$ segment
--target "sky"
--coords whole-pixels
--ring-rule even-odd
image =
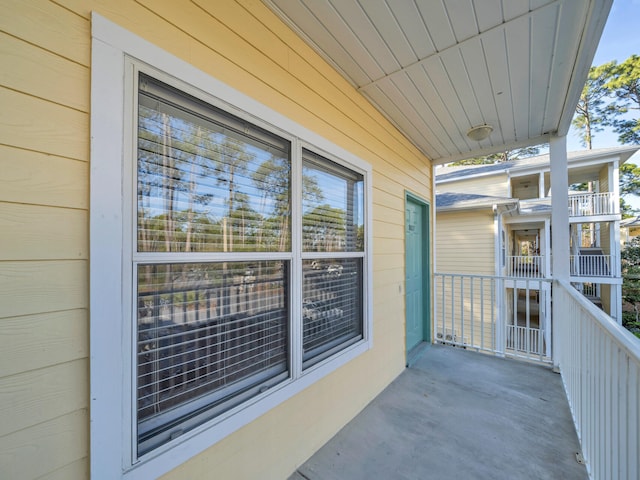
[[[594,66],[603,64],[612,60],[622,63],[633,54],[640,54],[640,0],[614,0],[605,28],[593,61]],[[609,130],[596,133],[593,138],[593,148],[604,148],[618,145],[617,135]],[[575,131],[572,127],[567,137],[567,151],[582,150],[583,148]],[[636,209],[640,209],[640,197],[630,197],[625,199]],[[628,162],[640,165],[640,151],[628,160]]]
[[[614,0],[613,5],[592,64],[599,65],[615,59],[619,64],[633,54],[640,54],[640,32],[638,28],[640,21],[640,0]],[[593,142],[593,148],[604,148],[617,145],[617,135],[610,131],[604,131],[594,135]],[[583,149],[573,127],[567,138],[568,150],[570,151]],[[633,158],[636,163],[640,163],[640,155],[636,154]]]

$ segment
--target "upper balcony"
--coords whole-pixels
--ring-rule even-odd
[[[612,192],[606,192],[602,193],[591,193],[569,194],[569,217],[592,217],[614,215],[620,214],[619,201],[616,194]]]
[[[595,254],[584,253],[589,249],[584,249],[580,255],[570,255],[570,272],[572,276],[583,277],[595,277],[612,278],[620,275],[619,269],[615,262],[613,255]],[[546,271],[545,260],[545,256],[507,256],[507,265],[506,276],[528,279],[540,279],[549,277]]]
[[[507,256],[507,275],[509,276],[521,278],[544,278],[547,276],[545,267],[544,258],[543,256]]]
[[[571,221],[581,221],[586,217],[616,216],[620,214],[619,201],[618,196],[613,192],[608,192],[598,193],[591,192],[587,193],[570,193],[568,201],[569,214]],[[545,207],[550,209],[552,198],[547,196],[542,198],[536,198],[520,199],[520,208],[524,211],[535,211]]]

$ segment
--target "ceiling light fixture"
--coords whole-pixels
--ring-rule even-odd
[[[471,139],[479,142],[489,137],[493,130],[493,126],[486,124],[473,127],[468,131],[466,135]]]

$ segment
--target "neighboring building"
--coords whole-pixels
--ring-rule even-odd
[[[620,234],[621,248],[624,249],[626,244],[627,244],[640,234],[640,216],[636,216],[624,219],[620,222]]]
[[[410,353],[433,338],[432,165],[548,140],[557,155],[552,167],[563,171],[565,136],[611,5],[611,0],[471,2],[405,2],[205,0],[0,0],[2,73],[0,87],[0,479],[285,479],[404,370]],[[548,246],[548,215],[544,210],[529,217],[539,235],[521,233],[510,255],[527,245]],[[492,234],[491,207],[479,218],[459,219],[488,239]],[[506,220],[514,202],[505,198],[495,201]],[[467,132],[488,131],[494,125],[491,137],[473,139]],[[601,227],[600,245],[610,245]],[[510,197],[506,191],[482,194]]]
[[[621,322],[621,291],[620,250],[619,167],[638,150],[637,146],[568,152],[570,244],[558,249],[551,246],[551,224],[550,167],[549,154],[489,165],[449,166],[436,168],[436,272],[493,275],[505,278],[501,299],[506,307],[500,309],[506,326],[507,350],[530,350],[551,359],[550,341],[537,341],[551,332],[551,283],[536,280],[553,278],[551,267],[552,254],[570,255],[570,272],[572,284],[617,321]],[[526,347],[517,339],[530,341]],[[523,301],[527,294],[532,300]],[[460,334],[446,331],[445,335]]]

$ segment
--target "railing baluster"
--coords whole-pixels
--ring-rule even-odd
[[[460,304],[461,308],[460,310],[461,318],[461,332],[460,334],[462,338],[463,344],[464,342],[464,320],[465,322],[464,313],[464,306],[465,302],[464,289],[464,277],[460,277],[460,294],[461,300]]]
[[[474,345],[474,321],[475,317],[474,312],[475,301],[474,292],[474,280],[473,277],[470,281],[470,289],[471,305],[470,328],[471,333],[470,338],[471,345]],[[463,342],[464,340],[464,334],[463,336]]]
[[[484,351],[484,323],[485,319],[484,304],[484,276],[480,280],[480,313],[481,311],[480,320],[480,334],[481,336],[480,349]]]
[[[618,212],[616,197],[613,192],[604,192],[602,193],[572,194],[569,198],[569,216],[575,216],[608,215],[617,214]]]
[[[533,309],[531,296],[551,281],[543,279],[538,280],[524,279],[516,280],[505,277],[481,275],[441,274],[437,273],[433,284],[442,288],[433,295],[439,299],[434,308],[436,342],[454,344],[496,354],[538,359],[544,363],[551,362],[543,344],[543,338],[547,335],[542,328],[540,312],[538,325],[534,326],[532,319]],[[496,293],[505,292],[505,288],[513,289],[513,298],[509,301],[513,312],[507,319],[504,315],[505,304],[497,305]],[[519,303],[523,322],[522,326],[518,324],[518,313]],[[524,302],[518,302],[519,294],[524,295]],[[537,301],[545,300],[542,295],[537,295]],[[491,343],[484,337],[491,334]],[[544,311],[550,314],[547,310],[539,307],[539,312]],[[491,288],[490,293],[485,288]]]

